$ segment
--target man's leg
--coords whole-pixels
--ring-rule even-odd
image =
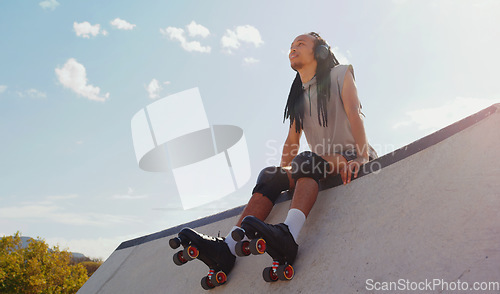
[[[295,185],[290,171],[279,167],[267,167],[260,174],[250,200],[236,225],[240,226],[244,216],[253,215],[262,220],[266,219],[272,209],[274,203],[283,190],[293,189]],[[196,239],[196,246],[205,254],[198,258],[210,267],[214,267],[213,263],[224,266],[223,270],[226,275],[230,273],[234,265],[236,256],[235,247],[236,243],[231,235],[232,231],[224,238],[209,238],[190,229],[186,228],[179,233],[179,237]],[[175,248],[179,247],[181,243],[174,238],[169,241],[171,247]],[[177,257],[178,262],[183,262]],[[176,246],[171,244],[177,244]]]
[[[310,212],[317,198],[319,190],[319,180],[325,177],[328,170],[328,162],[321,157],[314,153],[309,151],[305,151],[296,156],[292,162],[292,176],[296,183],[295,191],[292,200],[291,207],[284,222],[288,227],[290,232],[295,240],[297,240],[298,235],[304,224],[306,219]]]
[[[326,175],[328,164],[323,158],[311,152],[303,152],[294,158],[292,163],[293,167],[293,171],[281,168],[281,171],[285,171],[288,179],[287,185],[289,189],[295,189],[290,209],[284,223],[288,226],[292,236],[296,239],[305,221],[317,198],[319,187],[318,181]],[[242,219],[251,214],[260,220],[264,221],[272,210],[276,196],[272,197],[263,197],[268,196],[261,193],[254,193],[251,198],[240,217],[237,223],[228,235],[230,238],[232,231],[241,226]],[[265,168],[259,177],[256,188],[260,182],[267,182],[273,185],[281,185],[279,191],[284,190],[283,179],[277,180],[276,175],[279,173],[270,173],[270,171],[275,172],[272,168]],[[278,194],[276,190],[270,194]],[[262,189],[265,191],[272,191],[267,189]],[[231,239],[228,243],[233,243]],[[268,175],[275,174],[271,177]]]
[[[276,225],[263,223],[263,215],[267,216],[272,206],[272,201],[267,203],[268,211],[264,214],[260,215],[261,218],[255,216],[250,216],[240,221],[246,229],[258,231],[272,250],[270,253],[273,258],[283,259],[284,258],[289,265],[293,264],[298,252],[298,245],[296,241],[298,235],[306,220],[306,215],[308,215],[316,200],[318,192],[318,184],[316,179],[300,176],[294,186],[294,193],[290,210],[288,212],[285,222]],[[252,209],[246,209],[242,217],[253,214]],[[251,202],[258,199],[262,199],[261,195],[253,195]],[[254,204],[249,206],[255,208],[259,206]]]
[[[307,217],[313,206],[317,198],[319,190],[319,185],[314,179],[310,178],[302,178],[297,181],[295,190],[291,204],[291,209],[297,209],[301,211]]]
[[[226,237],[225,241],[228,245],[232,253],[235,254],[235,248],[236,242],[232,237],[232,232],[241,226],[242,220],[247,216],[251,215],[263,221],[267,218],[271,211],[277,198],[282,191],[289,189],[293,189],[295,186],[295,182],[292,178],[291,170],[278,167],[269,167],[262,170],[259,176],[251,198],[240,216],[239,220]]]
[[[270,199],[266,197],[264,197],[262,193],[254,193],[244,209],[236,225],[237,227],[241,226],[241,221],[242,223],[243,218],[249,215],[252,215],[256,217],[261,220],[265,220],[269,214],[272,209],[274,205]]]
[[[315,202],[316,201],[319,189],[318,184],[314,179],[310,178],[300,178],[297,182],[290,209],[284,222],[288,227],[290,232],[295,240],[296,240],[305,222],[307,217]]]
[[[240,226],[243,219],[247,216],[252,215],[263,221],[267,218],[273,208],[274,204],[268,197],[266,197],[261,193],[256,192],[252,196],[242,213],[236,225],[236,226]],[[291,171],[286,169],[283,169],[286,171],[289,181],[289,188],[290,190],[295,188],[295,182],[292,178]]]

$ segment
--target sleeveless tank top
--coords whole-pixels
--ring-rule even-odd
[[[344,108],[341,95],[345,76],[348,70],[354,75],[353,69],[352,65],[337,65],[331,69],[330,77],[331,81],[330,96],[330,100],[326,102],[327,112],[327,120],[328,124],[324,127],[319,124],[317,106],[317,92],[316,77],[303,85],[304,93],[302,98],[304,107],[303,130],[310,149],[313,152],[319,155],[330,155],[336,153],[340,154],[345,153],[351,153],[356,151],[356,143],[352,134],[350,123]],[[369,154],[371,158],[377,158],[377,154],[373,148],[369,146]]]

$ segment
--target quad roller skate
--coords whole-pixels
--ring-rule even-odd
[[[241,228],[237,229],[232,232],[232,237],[237,243],[235,250],[238,256],[247,256],[251,254],[257,255],[266,252],[273,258],[273,266],[267,267],[263,270],[263,277],[266,282],[274,282],[278,280],[289,281],[294,277],[294,270],[292,266],[297,254],[298,246],[289,231],[288,227],[284,224],[273,225],[267,224],[253,216],[247,216],[242,220]],[[250,241],[243,241],[245,235]]]
[[[198,259],[205,263],[209,268],[209,274],[201,279],[201,287],[206,290],[210,290],[227,282],[227,276],[233,268],[235,261],[235,257],[230,251],[228,245],[224,242],[224,238],[217,237],[217,238],[201,234],[189,228],[184,228],[178,233],[178,237],[173,238],[169,240],[169,244],[172,249],[177,249],[182,245],[184,249],[179,251],[173,255],[173,260],[175,264],[180,266],[194,259]]]

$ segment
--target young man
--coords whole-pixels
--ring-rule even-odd
[[[258,229],[269,247],[276,251],[278,255],[287,257],[286,263],[291,264],[295,259],[298,248],[296,241],[299,233],[316,200],[319,189],[319,181],[332,174],[340,174],[345,185],[358,176],[360,166],[377,157],[376,153],[367,142],[360,103],[357,94],[352,66],[339,64],[326,42],[316,32],[297,36],[291,45],[289,56],[291,66],[297,73],[291,88],[285,110],[285,119],[290,118],[290,127],[283,149],[280,167],[267,167],[261,171],[251,197],[236,225],[226,238],[205,238],[205,255],[210,256],[227,275],[234,265],[236,239],[242,239],[238,234],[240,226]],[[279,195],[284,191],[289,189],[294,191],[290,209],[284,223],[273,225],[264,223]],[[298,154],[300,137],[304,131],[311,150]]]

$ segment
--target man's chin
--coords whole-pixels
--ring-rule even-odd
[[[301,63],[291,63],[291,68],[296,71],[300,70],[303,66]]]

